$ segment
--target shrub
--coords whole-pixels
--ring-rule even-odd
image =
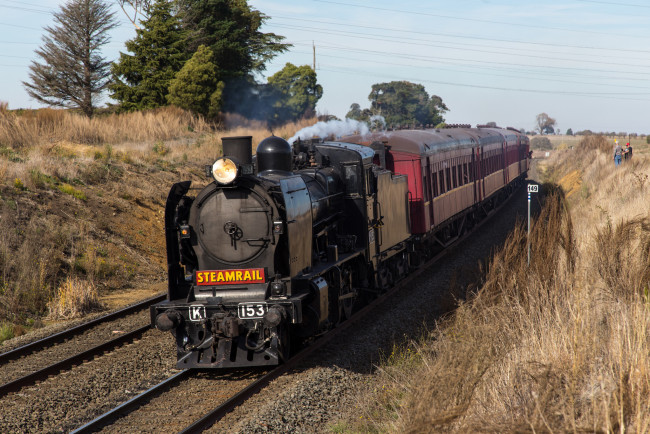
[[[531,148],[535,149],[544,150],[550,150],[553,148],[551,143],[549,139],[546,137],[539,136],[541,137],[533,137],[530,142],[530,144]]]
[[[58,188],[60,191],[64,193],[72,196],[78,199],[85,201],[87,200],[87,198],[84,192],[78,189],[77,189],[71,185],[64,183],[60,185],[59,184]]]
[[[612,149],[612,145],[601,135],[587,135],[579,142],[578,147],[582,149],[586,149],[599,150],[604,153],[609,154]]]
[[[0,325],[0,343],[4,342],[5,340],[12,339],[14,336],[14,326],[8,323],[4,323]]]
[[[48,303],[50,318],[55,319],[63,318],[68,319],[82,316],[91,312],[103,309],[103,305],[100,303],[96,287],[92,282],[87,281],[83,281],[75,277],[69,277],[59,286],[55,298]]]
[[[170,150],[162,141],[159,141],[154,144],[153,148],[153,152],[161,156],[164,156],[168,154]]]

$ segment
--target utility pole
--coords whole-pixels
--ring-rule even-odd
[[[312,41],[313,47],[313,69],[315,73],[316,71],[316,51],[314,41]]]

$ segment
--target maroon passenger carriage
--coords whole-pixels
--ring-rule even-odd
[[[424,256],[430,256],[437,251],[436,247],[445,247],[495,208],[501,200],[506,197],[526,179],[530,159],[529,142],[527,136],[512,128],[503,129],[479,126],[472,128],[468,125],[455,125],[444,129],[434,129],[382,131],[367,135],[358,135],[346,137],[340,140],[370,146],[375,149],[375,163],[395,173],[408,176],[411,233],[421,239],[427,247],[423,250]]]

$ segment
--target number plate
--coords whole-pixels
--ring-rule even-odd
[[[241,319],[261,319],[265,315],[268,310],[268,307],[266,303],[240,303],[238,306],[238,317]]]

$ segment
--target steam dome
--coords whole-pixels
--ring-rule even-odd
[[[256,151],[257,159],[257,165],[258,173],[267,172],[291,172],[292,168],[292,149],[290,144],[285,140],[276,136],[271,136],[261,141],[258,146]]]

